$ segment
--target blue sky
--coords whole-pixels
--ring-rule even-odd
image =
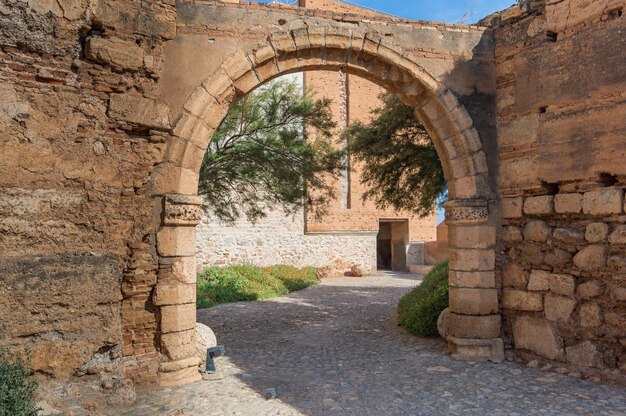
[[[350,0],[350,2],[356,4],[368,7],[402,17],[411,19],[437,21],[451,23],[458,23],[465,19],[464,23],[473,23],[493,12],[503,10],[514,4],[515,0],[404,0]]]

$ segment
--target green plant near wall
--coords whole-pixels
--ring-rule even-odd
[[[420,336],[438,336],[437,321],[440,314],[448,305],[448,293],[449,289],[448,282],[448,260],[434,266],[431,271],[427,274],[421,284],[402,297],[398,305],[398,309],[399,325],[403,327],[410,333]]]
[[[299,269],[291,266],[281,265],[266,267],[260,267],[249,265],[232,265],[227,267],[213,267],[205,269],[197,278],[197,305],[198,309],[207,308],[222,303],[262,300],[280,296],[318,284],[317,269],[310,267]]]
[[[36,416],[39,410],[34,403],[34,398],[36,390],[38,386],[36,382],[30,379],[32,373],[25,362],[20,358],[10,353],[5,349],[0,348],[0,416]]]

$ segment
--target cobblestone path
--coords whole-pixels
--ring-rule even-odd
[[[226,345],[227,357],[218,358],[219,378],[187,386],[139,394],[136,404],[130,408],[112,410],[113,414],[144,415],[432,415],[626,415],[626,389],[524,367],[511,361],[500,364],[457,362],[446,356],[442,340],[422,339],[408,335],[396,325],[396,305],[399,298],[417,282],[414,274],[386,274],[380,276],[326,280],[322,285],[269,301],[227,304],[198,312],[198,320],[214,328],[220,344]],[[276,388],[276,400],[265,400],[264,395],[269,388]]]

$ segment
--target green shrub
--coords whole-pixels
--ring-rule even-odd
[[[216,304],[240,301],[250,301],[270,298],[287,294],[317,284],[316,269],[311,267],[300,269],[290,266],[280,265],[262,268],[250,265],[234,265],[223,268],[213,267],[206,269],[197,277],[197,308],[204,308],[210,307]]]
[[[398,309],[399,325],[403,327],[410,333],[420,336],[438,336],[437,324],[437,320],[440,314],[448,305],[448,260],[436,265],[432,269],[424,278],[423,282],[401,298],[398,305]]]
[[[22,359],[10,353],[6,350],[0,348],[0,416],[36,416],[39,409],[34,405],[34,397],[37,386],[37,382],[28,379],[32,374]]]

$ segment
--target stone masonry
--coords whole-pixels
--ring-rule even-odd
[[[526,355],[573,363],[605,377],[620,378],[626,375],[624,197],[626,183],[625,144],[626,20],[623,0],[532,0],[489,18],[477,26],[440,24],[340,11],[325,11],[244,2],[113,0],[74,1],[6,0],[0,7],[0,213],[0,345],[33,352],[33,366],[39,377],[67,378],[113,374],[139,384],[177,385],[199,379],[195,349],[195,226],[201,221],[197,185],[199,165],[213,132],[236,99],[278,75],[309,70],[341,71],[368,79],[414,107],[436,145],[450,187],[446,209],[450,250],[450,309],[447,340],[453,359],[502,360],[504,345]]]
[[[349,270],[355,264],[368,273],[376,269],[376,232],[343,232],[305,233],[304,213],[302,212],[287,216],[281,211],[270,211],[267,217],[253,224],[243,219],[232,225],[225,225],[216,220],[204,220],[198,227],[196,239],[198,247],[197,261],[199,269],[209,266],[236,264],[253,264],[261,266],[269,266],[277,264],[287,264],[299,267],[313,266],[323,268],[328,267],[337,271]]]
[[[500,166],[499,189],[502,194],[503,232],[499,249],[505,341],[526,352],[583,367],[588,372],[618,379],[626,370],[626,216],[624,206],[624,189],[626,185],[626,165],[620,161],[626,156],[626,96],[626,69],[623,64],[626,53],[625,21],[622,15],[624,1],[577,1],[528,2],[523,10],[514,8],[493,19],[496,42],[496,65],[498,100],[498,137]]]

